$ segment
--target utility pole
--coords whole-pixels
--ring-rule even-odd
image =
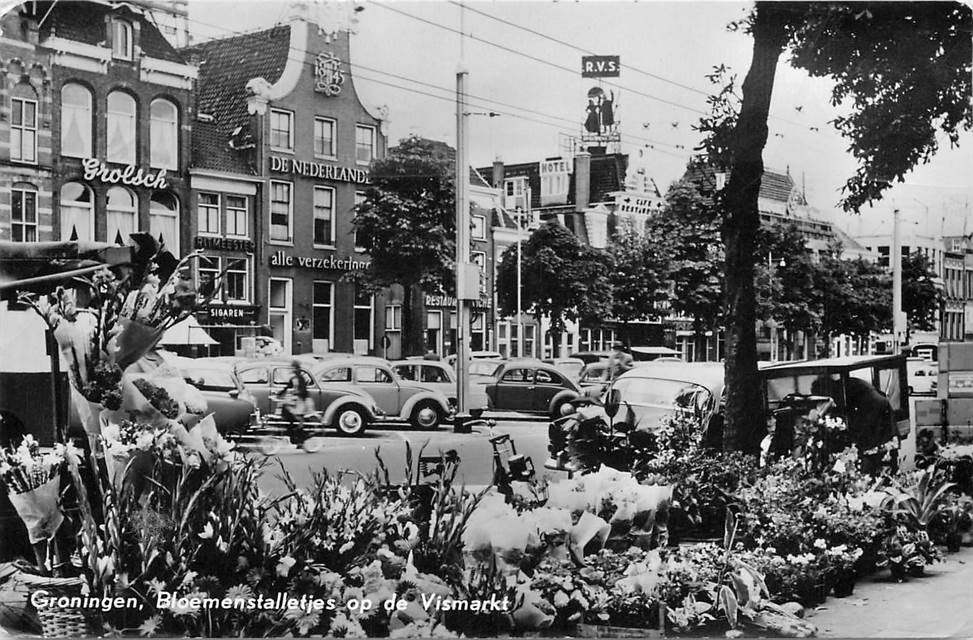
[[[901,243],[901,217],[899,208],[894,208],[893,213],[893,236],[892,240],[893,286],[892,306],[893,316],[893,339],[894,353],[900,353],[902,337],[904,330],[904,314],[902,308],[902,266]]]
[[[457,145],[455,186],[456,198],[456,260],[457,326],[457,410],[454,419],[454,432],[467,434],[470,430],[466,423],[469,419],[469,358],[470,306],[468,300],[477,292],[479,272],[471,269],[470,257],[469,182],[467,131],[466,83],[468,72],[461,60],[456,76]]]
[[[517,262],[516,266],[517,280],[517,327],[518,331],[517,352],[517,357],[523,357],[523,341],[522,296],[522,245],[523,219],[523,207],[517,207],[517,224],[518,228],[517,247]]]

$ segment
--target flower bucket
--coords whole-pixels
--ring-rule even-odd
[[[9,493],[9,500],[27,528],[29,539],[32,544],[51,540],[63,522],[64,517],[58,505],[58,498],[60,490],[60,477],[54,477],[35,489],[22,493]]]
[[[836,598],[842,598],[852,596],[856,583],[856,577],[854,571],[850,570],[839,573],[835,578],[833,586],[833,593]]]

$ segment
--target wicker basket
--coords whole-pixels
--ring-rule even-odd
[[[46,608],[36,610],[37,618],[40,624],[42,636],[48,638],[82,637],[89,634],[89,622],[82,609],[66,608],[62,609]],[[29,588],[32,593],[41,590],[45,591],[50,597],[69,596],[80,596],[83,582],[80,578],[56,578],[37,575],[22,572],[14,579]]]

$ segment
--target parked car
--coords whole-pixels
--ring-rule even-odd
[[[612,353],[609,349],[604,351],[584,351],[573,353],[568,357],[579,359],[588,364],[594,363],[602,361],[607,361],[610,357]]]
[[[407,421],[417,428],[436,429],[453,414],[448,398],[442,392],[421,384],[401,379],[393,370],[391,364],[385,359],[363,356],[322,360],[315,364],[312,370],[314,379],[325,389],[335,385],[353,385],[375,399],[383,414],[382,420]]]
[[[240,381],[233,371],[232,365],[217,363],[198,363],[189,359],[183,359],[178,368],[185,381],[198,389],[207,401],[207,413],[212,413],[218,430],[221,434],[244,433],[255,424],[256,407],[253,396]]]
[[[631,353],[635,361],[654,361],[660,358],[677,358],[682,361],[681,352],[667,347],[659,346],[631,346]]]
[[[907,362],[908,391],[912,395],[935,394],[937,387],[939,369],[938,368],[938,363],[921,358],[915,357],[908,357]]]
[[[341,435],[354,436],[361,435],[369,425],[381,416],[382,412],[376,400],[364,390],[351,383],[342,384],[337,382],[328,385],[318,384],[310,364],[301,360],[301,371],[306,381],[309,394],[317,411],[321,413],[321,425],[336,429]],[[271,397],[276,397],[287,384],[293,373],[293,360],[262,358],[235,364],[235,371],[241,382],[252,395],[259,413],[274,413]]]
[[[410,360],[396,361],[391,363],[393,371],[404,381],[419,383],[423,386],[440,391],[446,396],[451,408],[455,409],[457,405],[457,387],[456,372],[448,365],[439,361],[434,361]],[[486,409],[487,405],[487,398],[482,386],[471,379],[468,410]]]
[[[564,358],[544,359],[543,362],[553,365],[566,374],[571,379],[577,381],[583,368],[584,368],[586,363],[582,359],[568,357],[570,358]]]
[[[484,360],[503,360],[504,358],[502,354],[496,351],[479,350],[469,352],[471,361]],[[455,368],[457,358],[456,354],[451,354],[444,359],[451,366]]]
[[[648,363],[638,366],[619,376],[609,387],[613,391],[617,391],[621,407],[619,419],[630,422],[633,427],[652,431],[661,425],[662,418],[675,412],[690,412],[699,417],[702,425],[707,423],[718,410],[724,387],[724,364],[707,362],[685,363],[664,362],[660,363]]]
[[[481,378],[492,378],[505,361],[497,359],[483,359],[470,361],[468,371],[472,379]]]
[[[554,366],[538,360],[523,359],[507,361],[498,370],[495,375],[495,380],[485,385],[485,389],[489,402],[488,408],[492,410],[503,410],[544,413],[556,418],[571,413],[574,409],[574,403],[583,395],[580,387]]]

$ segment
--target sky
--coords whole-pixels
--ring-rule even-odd
[[[609,1],[561,2],[521,1],[465,2],[462,8],[457,1],[361,0],[351,44],[352,74],[357,92],[365,106],[388,105],[390,145],[411,133],[455,144],[455,77],[461,62],[467,70],[471,112],[500,112],[498,117],[470,116],[470,156],[473,166],[489,166],[497,156],[507,163],[530,162],[561,155],[563,138],[580,135],[588,90],[600,81],[580,77],[581,57],[587,53],[621,56],[621,77],[600,82],[605,92],[614,91],[623,151],[634,158],[641,149],[649,171],[663,191],[681,175],[700,135],[691,128],[707,110],[706,98],[714,88],[705,76],[723,64],[742,81],[749,66],[753,43],[745,34],[729,32],[726,25],[745,16],[753,4],[736,2]],[[783,55],[778,68],[764,159],[767,169],[790,173],[798,184],[803,184],[810,204],[835,223],[851,231],[885,225],[892,208],[899,208],[913,229],[931,234],[973,232],[973,133],[963,133],[959,148],[950,150],[946,139],[932,162],[914,169],[904,185],[896,185],[875,209],[854,217],[837,209],[841,188],[856,166],[842,137],[827,123],[841,112],[830,104],[830,83],[790,67]],[[189,0],[190,30],[197,41],[268,27],[289,18],[293,2],[277,0]]]

